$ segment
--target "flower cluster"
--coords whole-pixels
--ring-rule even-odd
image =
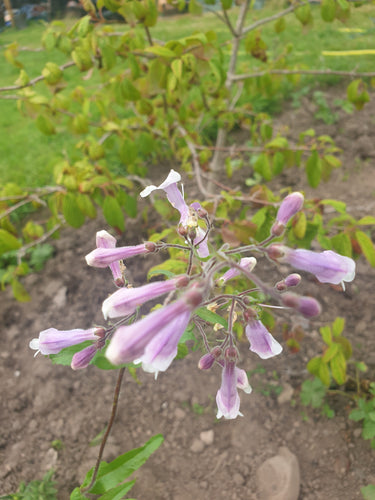
[[[294,310],[307,318],[317,317],[322,308],[314,297],[301,295],[290,290],[303,280],[300,274],[292,273],[272,285],[265,283],[256,273],[258,263],[252,252],[278,263],[288,264],[298,270],[312,273],[321,283],[342,284],[353,280],[355,273],[355,262],[332,251],[317,252],[301,249],[293,249],[273,240],[283,235],[289,221],[303,208],[304,198],[300,192],[291,193],[281,203],[268,238],[263,242],[228,250],[225,246],[217,250],[211,248],[209,238],[212,225],[206,210],[197,202],[188,205],[179,186],[182,177],[172,169],[166,180],[159,186],[150,185],[139,194],[144,198],[156,191],[164,191],[170,203],[180,214],[176,235],[183,238],[183,244],[146,242],[132,246],[117,246],[116,239],[104,230],[96,234],[96,249],[86,256],[87,264],[94,267],[109,267],[117,290],[102,303],[103,319],[110,321],[109,326],[61,331],[51,328],[40,333],[38,338],[30,341],[30,347],[45,355],[54,355],[67,347],[78,346],[71,363],[72,369],[83,369],[93,362],[98,351],[103,350],[108,361],[116,366],[133,363],[154,374],[167,370],[176,356],[181,338],[191,321],[201,336],[206,352],[199,361],[198,366],[201,370],[208,370],[216,364],[222,370],[221,384],[216,397],[218,418],[234,419],[241,414],[238,388],[249,394],[251,389],[246,372],[238,366],[240,357],[236,342],[234,323],[241,324],[249,343],[249,349],[263,360],[281,354],[283,348],[262,322],[263,307]],[[178,248],[188,256],[186,274],[174,276],[162,281],[154,281],[134,289],[127,284],[123,260],[171,248]],[[226,293],[227,282],[239,276],[245,279],[249,285],[245,290],[234,293]],[[139,319],[140,307],[148,302],[164,296],[163,304]],[[204,311],[223,321],[211,329],[209,317]],[[265,295],[270,299],[267,305],[260,301]],[[211,331],[215,332],[214,347],[210,336]],[[217,340],[218,331],[223,337]]]

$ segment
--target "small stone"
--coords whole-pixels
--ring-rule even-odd
[[[204,443],[199,439],[194,439],[194,440],[190,448],[190,450],[194,453],[199,453],[203,451],[204,447]]]
[[[66,306],[67,300],[67,288],[68,287],[64,286],[60,288],[59,288],[53,298],[53,302],[54,306],[58,309],[61,309]]]
[[[181,419],[185,418],[186,414],[184,410],[180,408],[176,408],[174,412],[174,415],[176,419],[183,420]]]
[[[46,453],[42,461],[42,469],[48,471],[46,470],[54,469],[57,462],[58,456],[58,454],[56,450],[52,448],[50,448]]]
[[[200,439],[204,444],[208,446],[213,444],[214,438],[214,432],[211,428],[211,430],[203,431],[200,434]]]
[[[290,402],[293,396],[294,391],[293,387],[290,384],[287,383],[283,384],[283,390],[279,395],[277,398],[277,401],[279,405]]]
[[[257,470],[257,479],[259,495],[259,500],[297,500],[299,495],[300,485],[300,475],[299,464],[296,456],[291,453],[289,449],[282,446],[279,450],[279,454],[265,461]]]
[[[233,475],[233,480],[237,487],[238,486],[242,486],[245,482],[245,481],[244,477],[238,472]]]

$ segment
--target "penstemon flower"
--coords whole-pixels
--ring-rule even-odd
[[[287,222],[302,209],[304,202],[304,197],[302,193],[298,192],[293,192],[284,199],[281,204],[277,213],[276,217],[276,221],[273,225],[271,229],[271,234],[276,236],[280,236],[284,232]]]
[[[102,337],[103,329],[101,328],[93,328],[86,330],[80,329],[76,329],[65,331],[60,331],[54,328],[50,328],[39,333],[39,338],[35,338],[30,341],[29,346],[32,349],[37,350],[36,355],[40,352],[44,355],[55,354],[59,353],[63,348],[73,346],[89,340],[95,341]]]
[[[189,290],[180,299],[166,306],[156,310],[146,316],[142,319],[130,325],[119,327],[116,331],[106,351],[106,356],[110,362],[116,365],[132,362],[143,357],[147,346],[163,329],[163,340],[170,336],[174,336],[178,320],[185,326],[186,312],[190,314],[195,307],[197,307],[202,300],[202,296],[200,292],[196,290]]]
[[[240,275],[241,271],[237,268],[232,267],[227,271],[218,279],[218,283],[222,285],[226,283],[229,280]],[[253,257],[245,257],[240,260],[239,265],[242,268],[246,271],[251,272],[254,268],[257,262],[257,260]]]
[[[147,242],[139,245],[132,246],[105,248],[101,247],[94,250],[88,254],[85,258],[88,265],[93,267],[104,268],[109,266],[114,262],[133,257],[137,255],[146,254],[155,251],[156,247],[155,243],[151,242]]]
[[[146,197],[156,190],[162,190],[166,193],[168,200],[174,208],[176,208],[180,213],[180,234],[186,236],[190,233],[193,235],[192,241],[194,245],[198,245],[197,250],[198,255],[202,258],[209,256],[209,251],[207,241],[204,230],[198,225],[196,212],[198,204],[194,204],[190,207],[187,205],[182,194],[177,185],[181,180],[181,175],[172,169],[164,182],[158,186],[151,185],[146,187],[140,194],[141,197]]]
[[[282,346],[275,340],[271,334],[263,324],[260,320],[259,320],[253,318],[249,320],[245,330],[246,335],[250,343],[250,350],[258,354],[260,358],[265,359],[278,355],[282,352]]]
[[[129,315],[135,312],[136,308],[144,303],[157,297],[175,290],[181,286],[186,286],[188,283],[188,277],[186,276],[179,277],[164,281],[158,281],[136,288],[123,288],[118,290],[104,301],[102,307],[102,311],[105,319],[110,318],[114,318]]]
[[[225,350],[224,359],[224,366],[222,372],[222,381],[221,386],[217,393],[216,399],[217,407],[218,407],[217,418],[233,419],[243,415],[239,410],[240,406],[240,398],[237,389],[237,380],[236,363],[238,356],[236,349],[233,347],[229,347]]]
[[[283,245],[279,244],[273,244],[267,250],[270,257],[275,260],[282,263],[288,263],[297,269],[309,272],[315,275],[318,280],[323,283],[340,284],[344,286],[344,282],[350,282],[354,279],[355,273],[355,262],[351,258],[340,255],[330,250],[319,253],[313,251],[302,249],[298,249],[294,250]]]
[[[106,231],[103,230],[96,233],[96,242],[97,248],[115,248],[117,243],[115,238]],[[125,282],[123,274],[122,267],[120,261],[116,261],[109,264],[109,266],[113,276],[115,284],[119,287],[124,286]]]

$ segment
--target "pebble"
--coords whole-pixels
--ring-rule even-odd
[[[204,444],[208,446],[213,444],[214,438],[214,432],[211,428],[211,430],[203,431],[200,434],[200,439]]]
[[[190,450],[194,453],[200,453],[203,451],[204,447],[204,443],[199,439],[194,439],[190,448]]]
[[[66,306],[67,300],[67,292],[68,290],[66,286],[62,286],[56,293],[53,298],[53,304],[57,309],[61,309]]]
[[[290,384],[286,383],[284,384],[283,385],[283,391],[278,395],[277,400],[277,401],[279,405],[290,402],[293,396],[294,390],[294,389]]]
[[[234,482],[236,486],[241,486],[245,483],[245,479],[244,478],[240,473],[236,472],[233,476],[233,482]]]
[[[286,446],[279,449],[279,454],[265,461],[257,470],[257,480],[259,496],[259,500],[297,500],[299,495],[300,485],[300,473],[298,459]]]
[[[186,414],[184,410],[180,408],[176,408],[174,412],[174,415],[176,419],[183,420],[181,419],[185,418]]]

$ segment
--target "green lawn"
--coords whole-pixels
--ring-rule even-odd
[[[290,50],[286,56],[289,64],[298,64],[308,68],[329,68],[340,70],[372,71],[375,63],[375,55],[336,57],[322,55],[322,51],[375,49],[374,35],[375,29],[375,7],[367,6],[353,10],[351,19],[345,25],[337,21],[330,24],[321,21],[319,6],[314,6],[314,25],[312,29],[303,28],[292,13],[286,17],[286,29],[277,35],[274,29],[274,23],[263,27],[262,35],[267,45],[269,54],[273,56],[281,53],[286,44],[290,44]],[[62,158],[65,151],[72,152],[77,138],[66,132],[51,136],[46,136],[39,132],[30,118],[19,114],[15,100],[0,100],[0,179],[2,183],[12,181],[21,185],[36,186],[51,182],[53,166],[57,158]],[[224,48],[224,52],[228,58],[231,51],[230,36],[225,27],[213,13],[207,13],[200,17],[185,14],[161,18],[156,27],[150,29],[154,39],[166,40],[186,36],[195,31],[215,31]],[[11,85],[17,80],[20,71],[6,62],[2,53],[7,44],[17,40],[20,47],[25,46],[36,48],[41,46],[41,37],[45,27],[40,23],[33,23],[26,29],[20,31],[8,29],[0,33],[0,86]],[[18,58],[23,63],[30,78],[38,75],[46,62],[51,60],[61,65],[66,59],[61,52],[54,50],[39,52],[21,51]],[[240,49],[238,71],[248,72],[255,69],[262,69],[263,63],[247,55],[242,44]],[[338,82],[338,77],[302,77],[300,85],[319,85]],[[252,12],[248,16],[246,25],[276,12],[269,7]],[[74,67],[65,71],[65,77],[69,85],[76,85],[82,82],[80,74]],[[280,102],[291,89],[290,83],[277,98]],[[235,24],[236,8],[231,10],[230,17]],[[127,25],[116,25],[115,30],[127,30]],[[91,86],[100,78],[94,75],[90,82]],[[271,6],[281,2],[271,2]],[[39,88],[43,88],[44,84],[39,84]]]

